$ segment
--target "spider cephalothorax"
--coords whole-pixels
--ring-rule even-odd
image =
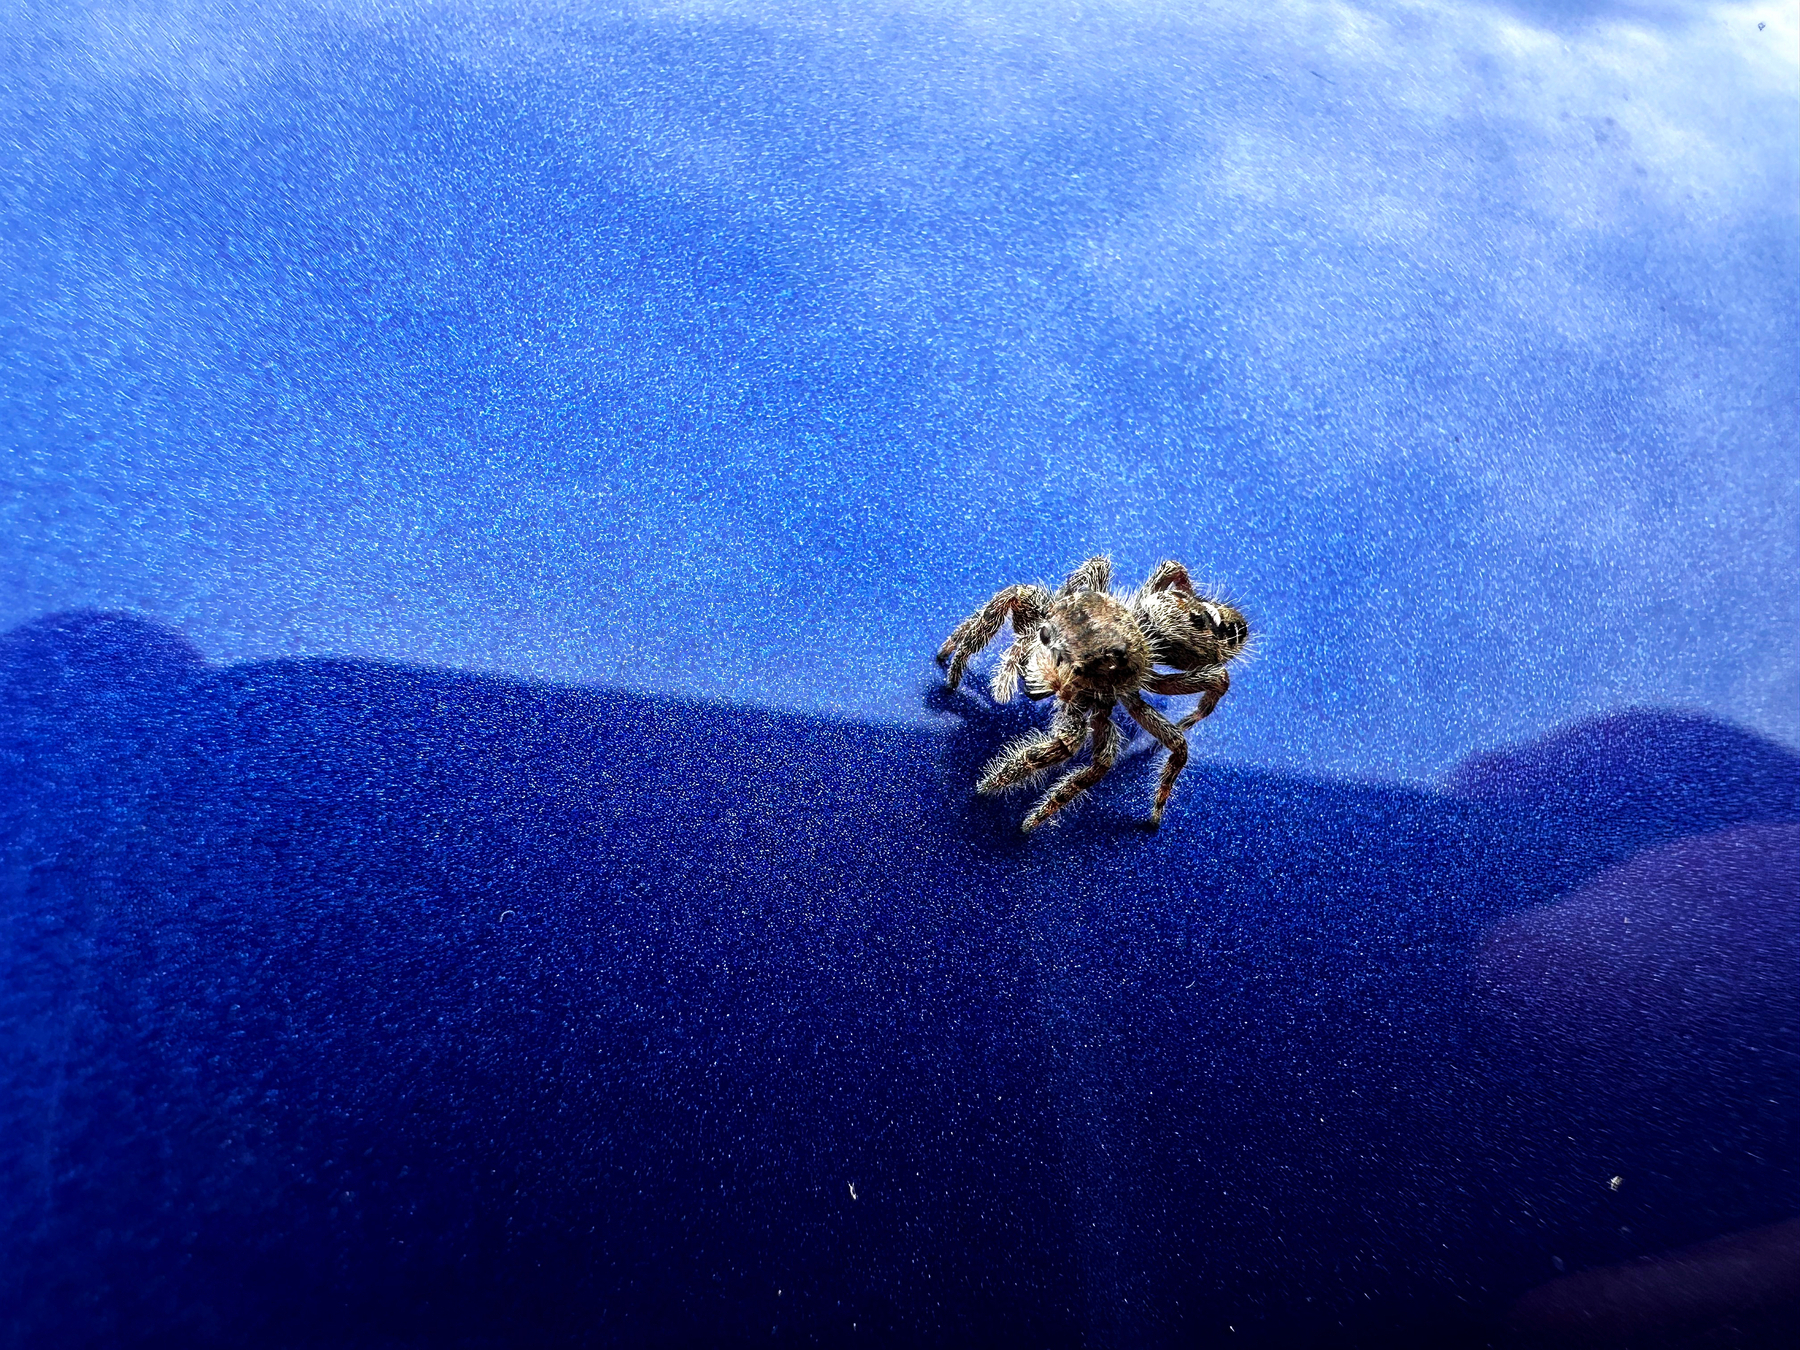
[[[1230,604],[1197,594],[1183,564],[1162,562],[1139,591],[1121,594],[1110,593],[1111,561],[1103,555],[1084,562],[1055,594],[1039,585],[1014,585],[1001,591],[955,629],[936,657],[955,689],[970,658],[992,641],[1010,615],[1015,638],[989,683],[996,701],[1010,701],[1022,681],[1030,698],[1056,697],[1058,704],[1050,730],[1008,745],[984,770],[977,790],[988,795],[1023,782],[1073,757],[1091,736],[1091,763],[1064,776],[1026,816],[1021,829],[1029,833],[1102,778],[1116,762],[1120,742],[1111,718],[1115,702],[1169,750],[1147,824],[1158,826],[1188,754],[1184,731],[1211,714],[1231,685],[1227,665],[1245,652],[1250,632],[1244,616]],[[1201,694],[1197,707],[1174,725],[1143,700],[1144,691],[1164,695]]]

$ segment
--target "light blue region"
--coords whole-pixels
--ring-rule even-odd
[[[1169,555],[1225,586],[1263,632],[1262,655],[1199,738],[1204,754],[1311,771],[1414,777],[1591,712],[1630,703],[1689,704],[1800,744],[1800,86],[1792,5],[1716,7],[1190,6],[437,6],[260,12],[148,6],[7,16],[0,54],[0,429],[5,439],[0,626],[71,607],[125,608],[177,626],[213,659],[308,653],[367,655],[889,720],[919,720],[930,655],[953,624],[1000,584],[1053,577],[1103,549],[1132,580]]]

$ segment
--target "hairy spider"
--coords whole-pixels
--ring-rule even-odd
[[[936,656],[952,690],[958,686],[968,660],[992,641],[1010,615],[1015,638],[989,682],[996,702],[1010,702],[1022,681],[1029,697],[1059,700],[1050,729],[1010,744],[984,769],[976,791],[993,795],[1072,758],[1091,736],[1092,762],[1060,779],[1022,821],[1022,832],[1031,832],[1096,783],[1115,765],[1120,743],[1111,715],[1115,702],[1168,750],[1147,825],[1157,828],[1189,754],[1184,732],[1212,713],[1231,685],[1227,665],[1244,654],[1250,631],[1244,615],[1226,602],[1198,594],[1183,563],[1164,561],[1137,592],[1111,593],[1111,560],[1103,555],[1083,562],[1056,593],[1038,585],[1014,585],[1001,590],[953,631]],[[1163,695],[1201,694],[1197,707],[1177,724],[1168,721],[1142,698],[1145,691]]]

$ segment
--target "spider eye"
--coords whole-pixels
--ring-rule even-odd
[[[1053,632],[1049,624],[1042,624],[1038,631],[1038,637],[1041,642],[1047,645],[1052,641]]]

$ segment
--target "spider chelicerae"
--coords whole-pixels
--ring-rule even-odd
[[[1092,761],[1062,777],[1025,817],[1020,829],[1029,834],[1099,781],[1115,765],[1121,742],[1111,714],[1116,703],[1168,750],[1147,825],[1157,828],[1189,754],[1184,732],[1212,713],[1231,685],[1227,665],[1244,654],[1250,630],[1243,613],[1222,600],[1197,593],[1184,564],[1163,561],[1136,592],[1111,592],[1111,560],[1103,555],[1084,561],[1055,593],[1040,585],[1009,585],[956,627],[935,657],[953,690],[959,685],[968,660],[992,641],[1010,615],[1015,637],[989,682],[995,701],[1010,702],[1022,682],[1029,697],[1058,699],[1050,729],[1008,744],[981,774],[976,791],[994,795],[1072,758],[1091,737]],[[1200,694],[1199,704],[1178,723],[1171,723],[1144,700],[1145,691],[1161,695]]]

